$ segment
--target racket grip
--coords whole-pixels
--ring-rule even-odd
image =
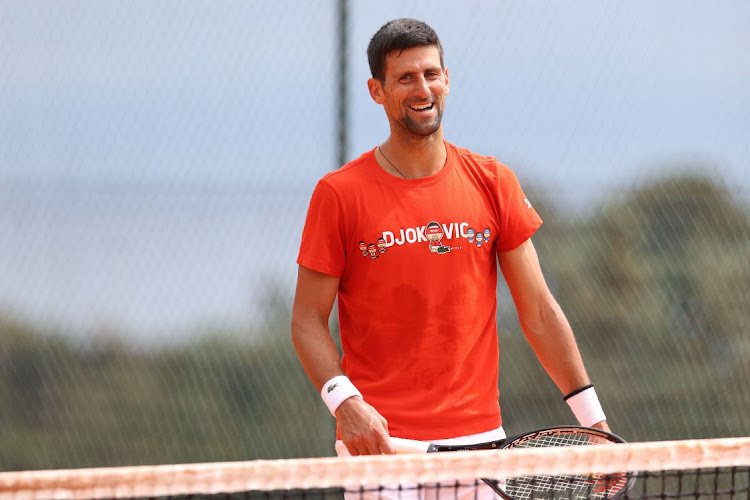
[[[391,444],[397,454],[414,453],[426,453],[430,447],[430,443],[414,440],[391,437]]]

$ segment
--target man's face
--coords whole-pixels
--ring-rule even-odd
[[[382,104],[388,117],[394,132],[405,131],[417,136],[427,136],[435,133],[440,129],[442,117],[445,107],[445,98],[449,91],[448,72],[441,67],[438,48],[434,46],[420,46],[389,54],[386,59],[384,83],[372,78],[368,82],[372,97],[378,104]]]

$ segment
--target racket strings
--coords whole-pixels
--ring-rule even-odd
[[[591,434],[575,433],[550,433],[546,434],[538,434],[525,438],[521,438],[514,442],[511,447],[534,448],[541,448],[561,446],[568,446],[591,445],[608,443],[613,442],[605,437]]]
[[[516,500],[522,500],[538,498],[551,498],[578,499],[582,500],[591,499],[603,500],[612,497],[623,489],[628,479],[626,474],[602,475],[596,474],[592,475],[543,475],[527,476],[500,481],[496,484]]]
[[[624,473],[617,474],[559,475],[536,475],[497,480],[492,481],[491,486],[504,490],[508,495],[517,500],[524,500],[537,498],[582,500],[589,499],[602,500],[613,497],[624,488],[629,478],[628,474]],[[613,442],[605,436],[575,432],[555,432],[538,434],[520,438],[511,444],[511,448],[540,448],[594,445]]]

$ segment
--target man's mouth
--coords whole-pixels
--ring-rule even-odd
[[[409,108],[415,111],[420,112],[430,111],[434,107],[434,103],[424,103],[420,104],[410,105]]]

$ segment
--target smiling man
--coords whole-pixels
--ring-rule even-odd
[[[385,24],[371,39],[367,52],[372,76],[367,83],[372,100],[383,107],[390,126],[390,136],[380,145],[319,180],[310,203],[298,258],[299,270],[292,322],[292,338],[301,363],[338,423],[338,455],[393,453],[389,436],[450,444],[488,441],[504,437],[498,393],[498,339],[496,321],[498,264],[511,292],[523,331],[547,372],[567,399],[580,423],[608,430],[604,414],[586,373],[569,324],[545,283],[531,238],[542,223],[511,170],[493,158],[481,156],[444,140],[442,119],[451,85],[438,36],[427,24],[411,19],[398,19]],[[337,296],[343,357],[339,353],[327,325]]]

